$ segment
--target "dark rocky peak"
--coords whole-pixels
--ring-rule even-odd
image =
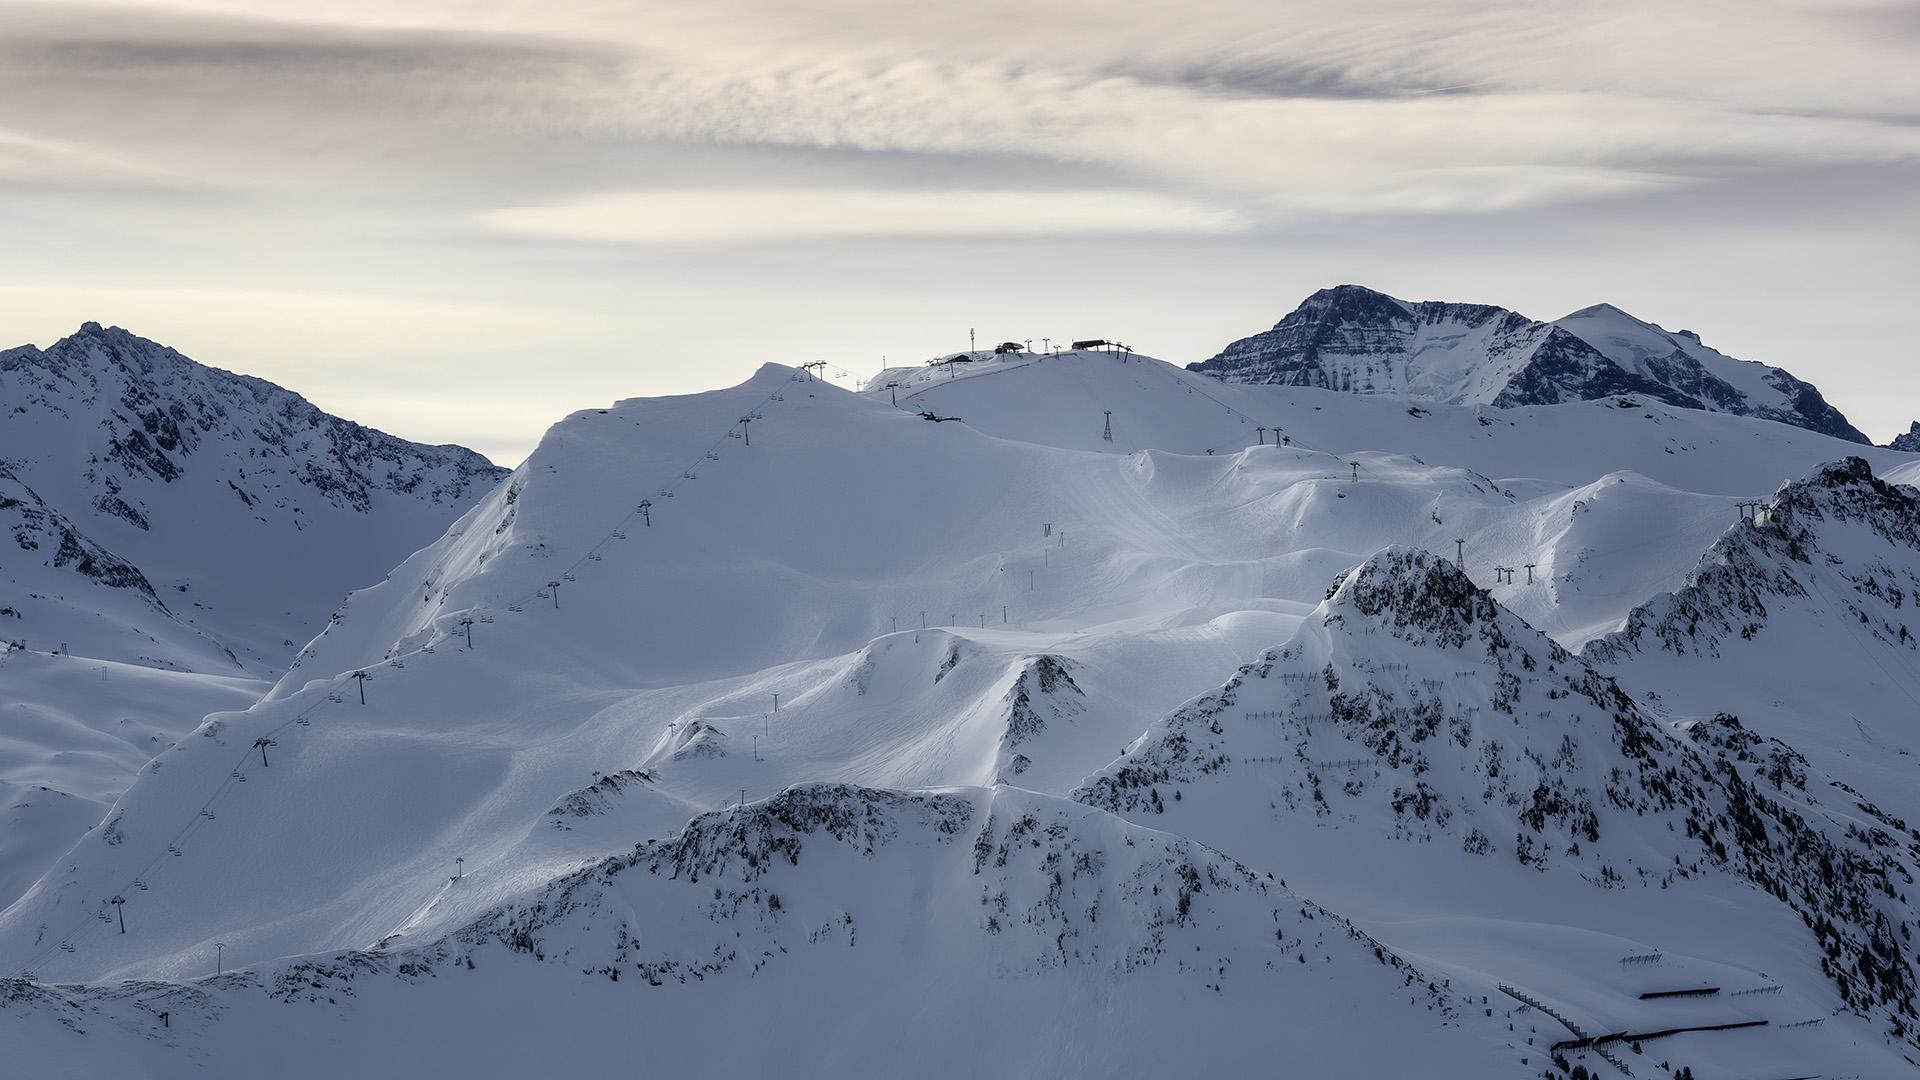
[[[1905,452],[1920,453],[1920,421],[1916,421],[1911,424],[1908,432],[1898,435],[1887,445],[1889,449]]]
[[[1405,641],[1457,648],[1495,628],[1501,613],[1494,599],[1451,562],[1423,550],[1395,546],[1382,551],[1336,578],[1326,597],[1325,616],[1329,624],[1371,622]]]
[[[11,411],[95,423],[107,442],[103,461],[90,462],[89,479],[108,488],[130,478],[174,482],[204,448],[224,447],[237,472],[230,478],[238,491],[256,486],[245,479],[277,461],[293,481],[316,490],[336,504],[364,511],[377,489],[422,496],[437,502],[459,499],[473,486],[490,484],[505,472],[465,447],[418,445],[325,413],[297,394],[264,380],[202,365],[171,348],[121,329],[90,322],[44,351],[27,345],[0,355],[0,372],[20,374],[17,384],[1,387]],[[30,457],[33,446],[9,447],[0,438],[0,452]]]
[[[1316,291],[1304,300],[1287,318],[1309,321],[1358,322],[1384,322],[1409,318],[1409,305],[1388,295],[1359,285],[1346,284]]]
[[[1804,549],[1812,540],[1812,531],[1825,521],[1854,522],[1866,525],[1883,539],[1920,550],[1920,500],[1875,476],[1869,463],[1861,457],[1852,456],[1817,467],[1801,480],[1789,482],[1762,508],[1755,530],[1764,538],[1775,537],[1789,544],[1796,557],[1804,558]]]
[[[1816,574],[1832,574],[1841,601],[1869,635],[1900,634],[1892,619],[1903,593],[1920,591],[1920,498],[1877,477],[1863,458],[1849,457],[1817,467],[1801,479],[1784,484],[1752,519],[1723,534],[1706,552],[1681,588],[1655,597],[1631,612],[1620,630],[1589,643],[1584,654],[1596,663],[1615,664],[1646,648],[1685,655],[1717,656],[1724,641],[1753,638],[1768,624],[1778,603],[1814,596]],[[1855,547],[1853,558],[1868,560],[1855,566],[1828,551],[1837,546],[1830,530],[1865,529],[1884,545],[1877,555]],[[1861,606],[1877,595],[1889,610],[1868,618]]]
[[[1317,291],[1272,328],[1235,341],[1190,369],[1230,382],[1285,385],[1513,408],[1641,394],[1674,407],[1745,415],[1785,423],[1853,442],[1869,442],[1816,388],[1783,370],[1728,357],[1702,344],[1694,331],[1670,331],[1605,303],[1583,308],[1555,322],[1543,322],[1497,306],[1434,301],[1406,302],[1354,284]]]

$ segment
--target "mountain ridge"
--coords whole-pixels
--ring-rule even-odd
[[[465,447],[419,445],[324,412],[301,396],[265,380],[200,364],[178,351],[120,328],[90,322],[45,349],[26,344],[0,353],[0,467],[58,514],[72,536],[136,569],[153,595],[175,595],[173,613],[226,646],[251,671],[272,671],[306,637],[320,599],[376,577],[401,556],[426,542],[506,472]],[[36,640],[65,640],[86,653],[92,633],[49,617]],[[290,591],[278,580],[284,561],[301,565],[317,586]]]
[[[1777,368],[1729,358],[1703,345],[1692,331],[1668,332],[1608,304],[1593,305],[1551,322],[1530,319],[1503,307],[1435,301],[1407,302],[1356,284],[1317,290],[1271,329],[1233,342],[1210,358],[1187,368],[1231,382],[1272,383],[1503,408],[1638,395],[1683,408],[1735,413],[1779,421],[1858,443],[1871,442],[1810,385]]]
[[[1722,888],[1711,881],[1721,873],[1771,895],[1813,932],[1826,959],[1819,965],[1850,1009],[1879,1018],[1893,1035],[1912,1042],[1920,1013],[1914,958],[1900,943],[1910,938],[1917,912],[1893,882],[1911,880],[1920,864],[1920,840],[1887,814],[1842,793],[1830,803],[1816,771],[1791,746],[1747,732],[1732,716],[1672,731],[1601,673],[1508,611],[1449,561],[1420,550],[1386,549],[1337,579],[1326,600],[1290,642],[1267,651],[1216,691],[1194,700],[1157,725],[1070,797],[1135,821],[1189,836],[1257,869],[1284,849],[1274,825],[1328,829],[1382,847],[1451,843],[1471,859],[1516,864],[1530,873],[1571,878],[1595,890]]]

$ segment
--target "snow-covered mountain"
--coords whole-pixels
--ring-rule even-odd
[[[1917,916],[1901,888],[1920,865],[1920,840],[1884,814],[1831,788],[1791,746],[1752,734],[1730,717],[1671,731],[1590,666],[1504,609],[1450,562],[1424,552],[1392,548],[1342,576],[1293,638],[1245,667],[1221,689],[1185,705],[1074,794],[1076,799],[1212,845],[1257,868],[1291,864],[1296,835],[1317,830],[1340,834],[1352,864],[1377,860],[1382,872],[1400,860],[1392,848],[1413,845],[1449,852],[1475,882],[1457,892],[1655,891],[1676,909],[1710,895],[1746,908],[1779,903],[1806,927],[1785,942],[1744,946],[1774,952],[1765,970],[1821,970],[1833,985],[1792,988],[1817,1000],[1831,993],[1906,1038],[1920,1016],[1911,933]],[[1700,1014],[1605,991],[1606,972],[1563,973],[1598,984],[1584,993],[1552,984],[1522,988],[1561,1006],[1576,1028],[1663,1030]],[[1565,933],[1601,929],[1590,912],[1606,899],[1566,898],[1538,909]],[[1492,896],[1450,912],[1458,897],[1419,895],[1390,900],[1407,919],[1465,916]],[[1428,955],[1440,945],[1416,935],[1401,946]],[[1649,987],[1677,977],[1664,969],[1642,979]],[[1565,879],[1537,889],[1530,876]]]
[[[1674,406],[1772,419],[1862,444],[1870,442],[1810,385],[1777,368],[1729,358],[1703,345],[1692,331],[1670,332],[1603,303],[1548,324],[1491,305],[1403,301],[1354,284],[1317,291],[1271,329],[1235,342],[1190,369],[1230,382],[1303,386],[1453,404],[1482,404],[1505,407],[1638,395]]]
[[[400,557],[430,540],[505,473],[470,450],[416,445],[324,413],[297,395],[261,380],[205,367],[170,349],[116,328],[90,323],[45,350],[23,345],[0,353],[0,527],[12,538],[0,560],[0,604],[17,612],[5,635],[37,648],[163,667],[270,675],[280,670],[346,590],[379,578]],[[138,619],[96,612],[149,611]]]
[[[1896,436],[1887,446],[1891,449],[1911,453],[1920,453],[1920,421],[1916,421],[1911,424],[1909,431]]]
[[[1916,1049],[1909,888],[1917,840],[1821,732],[1681,708],[1663,670],[1639,681],[1580,655],[1743,529],[1744,506],[1852,454],[1896,483],[1913,458],[1761,419],[1619,398],[1492,410],[1290,386],[1224,384],[1142,356],[1086,352],[895,369],[856,394],[775,365],[730,389],[586,409],[557,422],[526,462],[433,541],[341,605],[264,700],[217,714],[149,763],[94,831],[0,915],[0,970],[34,972],[0,991],[30,1061],[81,1061],[98,1071],[238,1074],[272,1046],[310,1075],[388,1067],[501,1072],[563,1059],[594,1067],[638,1054],[689,1070],[897,1072],[909,1046],[950,1076],[994,1071],[1002,1049],[1049,1072],[1267,1071],[1290,1059],[1309,1075],[1554,1076],[1623,1065],[1645,1076],[1885,1075]]]
[[[148,340],[92,323],[43,351],[28,345],[0,352],[0,643],[0,826],[0,904],[10,902],[105,813],[143,764],[217,710],[243,708],[260,697],[348,590],[379,579],[393,564],[435,537],[505,472],[460,447],[423,447],[335,418],[270,383],[209,368]]]
[[[638,1057],[653,1069],[699,1075],[828,1074],[981,1073],[990,1059],[1018,1074],[1081,1077],[1184,1072],[1241,1075],[1252,1058],[1285,1062],[1313,1076],[1412,1075],[1439,1059],[1483,1077],[1535,1075],[1487,1013],[1332,912],[1202,846],[1062,800],[1005,787],[904,794],[838,785],[800,785],[767,800],[699,817],[674,836],[644,842],[573,872],[429,944],[308,958],[190,984],[139,984],[142,988],[21,987],[4,1008],[26,1025],[85,1027],[90,1062],[124,1062],[151,1077],[206,1075],[239,1076],[266,1051],[291,1075],[529,1073],[561,1057],[568,1072],[622,1071]],[[13,1063],[32,1072],[59,1066],[74,1043],[34,1040]],[[156,1046],[147,1031],[155,1006],[170,1010],[170,1033]],[[1365,1015],[1377,1038],[1352,1039],[1355,1016]],[[475,1007],[515,1022],[475,1026]],[[479,884],[470,877],[440,883],[449,895]],[[403,1041],[368,1029],[403,1024]]]
[[[1843,776],[1860,797],[1903,821],[1920,822],[1920,616],[1910,606],[1920,599],[1920,501],[1913,489],[1877,478],[1865,460],[1851,457],[1819,468],[1781,488],[1712,546],[1678,588],[1634,609],[1621,629],[1586,645],[1587,658],[1672,714],[1707,719],[1719,714],[1736,715],[1747,728],[1802,746],[1811,761],[1832,775]]]
[[[1623,369],[1680,393],[1698,408],[1774,420],[1863,444],[1872,442],[1821,396],[1816,387],[1779,368],[1729,357],[1703,344],[1697,334],[1687,329],[1672,331],[1638,319],[1607,303],[1579,310],[1555,321],[1555,325],[1579,336]]]

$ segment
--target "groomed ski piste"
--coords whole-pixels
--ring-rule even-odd
[[[1626,398],[1502,410],[1219,382],[1137,354],[1068,351],[889,370],[856,393],[778,365],[729,390],[586,410],[563,419],[510,478],[381,583],[353,594],[260,704],[215,715],[148,764],[100,825],[0,916],[9,1051],[27,1075],[492,1074],[653,1064],[685,1071],[1077,1075],[1185,1071],[1243,1075],[1644,1076],[1899,1076],[1915,1039],[1909,889],[1915,834],[1848,786],[1905,791],[1898,762],[1850,780],[1855,745],[1808,700],[1745,724],[1711,714],[1656,667],[1613,673],[1596,649],[1661,593],[1697,587],[1703,555],[1795,514],[1751,511],[1916,461],[1777,423]],[[1920,569],[1912,535],[1875,530],[1874,564]],[[1920,673],[1887,614],[1886,688]],[[1882,690],[1868,734],[1913,742]],[[1815,522],[1840,558],[1859,546]]]

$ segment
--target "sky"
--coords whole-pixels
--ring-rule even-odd
[[[209,364],[270,378],[334,412],[418,441],[462,443],[512,465],[565,413],[618,399],[728,386],[767,362],[825,361],[860,376],[983,341],[1113,336],[1161,358],[1187,363],[1273,324],[1317,288],[1350,281],[1406,298],[1493,303],[1547,319],[1602,301],[1807,379],[1880,442],[1920,419],[1920,349],[1914,344],[1920,251],[1920,0],[1528,0],[1524,2],[833,0],[328,0],[137,0],[115,4],[0,1],[0,345],[52,342],[88,320],[127,327]]]

